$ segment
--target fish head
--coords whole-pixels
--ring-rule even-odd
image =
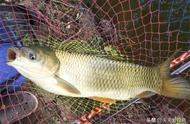
[[[37,46],[30,46],[28,47],[21,47],[23,48],[12,47],[8,48],[7,53],[7,63],[8,65],[13,67],[24,76],[30,79],[33,78],[40,78],[50,76],[52,75],[58,70],[60,63],[53,50],[50,49],[45,47]]]

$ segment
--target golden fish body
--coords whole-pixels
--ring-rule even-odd
[[[87,55],[78,54],[74,54],[66,52],[57,51],[56,54],[61,63],[60,62],[60,67],[58,73],[59,77],[67,81],[77,88],[81,93],[81,97],[89,97],[96,96],[110,98],[114,99],[125,100],[137,96],[137,95],[146,91],[160,92],[162,85],[162,80],[160,75],[159,68],[155,68],[145,67],[129,63],[116,61],[98,57]]]
[[[52,50],[48,48],[44,47],[36,46],[30,47],[24,47],[20,49],[14,47],[9,49],[7,55],[7,64],[14,67],[23,75],[31,80],[35,83],[40,87],[52,93],[67,96],[73,97],[102,98],[117,100],[128,100],[129,98],[140,97],[147,97],[152,95],[156,93],[161,95],[178,98],[184,98],[189,99],[190,91],[190,83],[187,81],[179,77],[170,77],[169,72],[169,64],[172,58],[170,58],[163,64],[157,67],[147,67],[138,65],[131,63],[113,60],[93,55],[82,54],[59,50]]]

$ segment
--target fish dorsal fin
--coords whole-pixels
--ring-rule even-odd
[[[73,41],[65,42],[61,43],[59,47],[59,49],[70,52],[78,53],[87,54],[103,55],[106,54],[105,51],[100,49],[101,48],[96,47],[89,43],[85,41],[81,40],[71,40]]]
[[[71,84],[63,79],[62,79],[56,75],[55,74],[55,78],[57,81],[57,86],[58,86],[64,90],[72,94],[79,95],[80,95],[80,91],[75,87]]]
[[[73,40],[71,41],[60,44],[62,45],[59,48],[59,49],[70,52],[75,53],[85,54],[90,55],[94,55],[100,57],[116,60],[127,61],[127,58],[126,58],[120,53],[118,51],[113,45],[100,45],[100,42],[96,43],[93,41],[89,42],[81,40]]]

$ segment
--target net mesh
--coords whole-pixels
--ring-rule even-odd
[[[84,41],[98,51],[102,51],[107,54],[116,59],[127,61],[145,66],[156,66],[163,62],[173,54],[176,50],[181,49],[179,56],[189,50],[190,46],[189,42],[190,38],[190,0],[103,0],[68,0],[18,0],[12,1],[4,0],[0,6],[0,17],[6,32],[0,34],[1,42],[6,43],[10,41],[12,45],[18,45],[18,41],[23,41],[22,45],[42,41],[39,43],[54,47],[61,46],[65,43],[69,43],[71,40]],[[152,122],[163,123],[176,122],[190,123],[190,101],[186,100],[181,100],[156,95],[150,98],[131,101],[119,101],[111,105],[104,110],[103,103],[84,98],[73,98],[55,95],[47,92],[35,86],[32,82],[28,81],[18,88],[10,88],[10,81],[18,79],[16,76],[11,79],[7,79],[1,87],[7,90],[0,95],[0,112],[4,119],[3,123],[13,123],[17,124],[26,123],[47,123],[51,124],[78,123],[82,120],[82,122],[98,123],[148,123]],[[24,110],[24,114],[19,115],[18,108],[25,110],[24,105],[25,103],[20,95],[25,93],[25,90],[35,95],[38,100],[38,107],[32,113]],[[179,75],[189,80],[190,69],[187,69]],[[78,52],[85,47],[78,43],[76,48],[70,49]],[[9,73],[5,68],[0,68],[0,78],[4,77],[1,73]],[[188,61],[188,59],[170,69],[172,71]],[[102,111],[97,114],[90,117],[89,113],[100,110],[103,109]],[[14,111],[11,118],[8,114],[10,109]],[[5,39],[4,35],[9,35]],[[84,121],[85,116],[88,121]]]

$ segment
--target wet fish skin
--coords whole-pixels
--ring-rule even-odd
[[[169,72],[169,65],[171,58],[161,65],[157,67],[150,67],[142,66],[131,63],[109,59],[93,55],[89,55],[69,52],[61,50],[52,50],[46,47],[42,47],[35,45],[37,46],[25,47],[18,49],[13,47],[9,49],[7,54],[8,62],[7,64],[14,67],[23,75],[35,83],[42,88],[48,91],[56,94],[74,97],[86,97],[107,98],[117,100],[127,100],[131,98],[138,97],[145,97],[153,95],[155,93],[166,96],[177,98],[183,98],[190,99],[188,96],[190,95],[190,83],[187,81],[179,77],[170,77]],[[35,60],[30,60],[30,53],[34,54],[36,58]],[[11,52],[15,52],[16,54],[15,60],[11,58]]]

